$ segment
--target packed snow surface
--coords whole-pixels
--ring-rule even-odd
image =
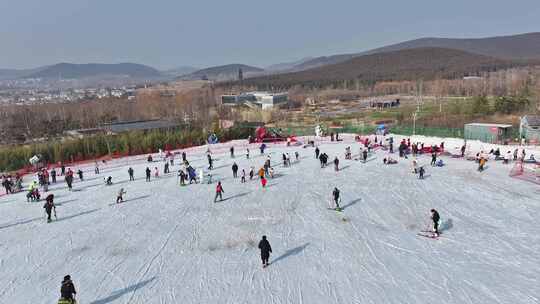
[[[73,277],[80,304],[135,303],[457,303],[540,303],[540,190],[539,185],[508,177],[511,165],[489,160],[487,170],[479,173],[475,162],[443,156],[445,167],[430,167],[430,155],[419,156],[420,165],[426,165],[426,180],[420,180],[411,171],[411,159],[400,159],[397,165],[382,165],[382,159],[389,154],[381,149],[370,156],[367,163],[344,159],[345,147],[350,145],[355,159],[361,146],[346,138],[345,142],[321,142],[319,148],[330,156],[330,164],[336,155],[340,158],[340,171],[335,172],[332,164],[322,170],[312,147],[269,145],[265,155],[260,155],[256,145],[250,145],[251,158],[245,158],[246,142],[238,141],[210,146],[214,158],[213,183],[194,184],[182,187],[178,183],[179,156],[169,173],[145,182],[145,167],[164,169],[162,161],[148,163],[141,157],[126,158],[101,164],[101,174],[95,176],[93,164],[84,165],[85,180],[80,182],[75,174],[74,192],[68,192],[62,178],[49,189],[55,196],[58,219],[49,224],[45,222],[43,203],[27,203],[24,193],[0,196],[0,303],[57,303],[61,279],[68,273]],[[234,161],[248,173],[250,165],[259,170],[267,156],[271,156],[276,175],[264,190],[256,178],[244,184],[232,177],[231,166]],[[436,240],[416,235],[429,226],[429,211],[436,208],[442,216],[442,236]],[[268,269],[262,269],[257,245],[262,235],[267,235],[273,249]],[[189,162],[198,169],[207,167],[206,147],[186,150]],[[344,212],[329,209],[333,187],[341,189]],[[223,182],[224,201],[213,203],[217,180]],[[281,165],[282,152],[290,153],[293,164],[287,168]],[[114,204],[119,188],[126,188],[125,203]],[[136,181],[129,182],[127,168],[134,167]],[[113,176],[113,186],[105,186],[103,177]],[[230,145],[237,147],[234,160],[229,154]],[[294,151],[300,152],[300,161],[294,161]]]

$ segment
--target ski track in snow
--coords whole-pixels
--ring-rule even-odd
[[[540,210],[540,192],[537,185],[507,177],[511,167],[490,161],[488,170],[479,174],[473,162],[443,157],[448,166],[440,168],[427,167],[426,180],[419,180],[411,171],[410,159],[388,166],[381,164],[386,152],[377,151],[367,163],[343,158],[345,146],[357,152],[360,145],[351,142],[321,143],[320,150],[328,154],[330,161],[339,155],[341,171],[335,172],[332,164],[322,169],[311,148],[268,145],[277,177],[268,180],[268,187],[263,190],[257,177],[245,184],[232,177],[231,166],[234,161],[248,174],[250,165],[257,171],[266,159],[253,144],[250,159],[246,159],[241,141],[235,141],[237,158],[230,158],[228,148],[231,143],[214,145],[211,149],[223,151],[214,156],[213,184],[195,184],[182,187],[177,185],[178,157],[169,174],[144,182],[144,168],[163,167],[163,162],[147,163],[143,157],[120,159],[104,165],[99,176],[94,175],[92,163],[83,168],[86,180],[75,180],[73,192],[65,191],[62,177],[50,188],[57,198],[58,221],[46,225],[41,202],[27,204],[24,193],[0,197],[0,303],[56,303],[61,277],[71,273],[79,292],[81,304],[197,303],[431,303],[435,300],[440,303],[540,303],[540,230],[535,219]],[[429,226],[429,208],[437,208],[442,217],[444,233],[436,241],[415,235]],[[267,235],[273,249],[269,267],[262,270],[257,244],[263,234]],[[187,155],[193,167],[207,169],[205,148],[193,148]],[[343,213],[328,209],[334,186],[341,189]],[[224,201],[213,203],[216,180],[222,181],[225,190]],[[287,168],[282,165],[281,152],[288,152],[293,159],[296,150],[302,157]],[[128,190],[123,204],[113,204],[120,186]],[[128,166],[135,168],[135,182],[127,181]],[[98,182],[110,174],[115,184],[106,186]],[[420,163],[430,163],[427,155],[419,157]]]

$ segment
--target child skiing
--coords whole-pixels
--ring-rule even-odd
[[[242,169],[241,182],[241,183],[245,183],[246,181],[246,174],[245,169]]]
[[[218,182],[217,186],[216,187],[216,193],[214,201],[214,203],[217,202],[217,201],[218,195],[221,202],[223,199],[222,200],[222,195],[224,192],[224,190],[221,184],[221,182]]]
[[[125,188],[121,188],[119,192],[118,193],[116,201],[117,204],[122,202],[124,201],[123,199],[123,195],[127,193],[124,189]]]
[[[269,262],[270,253],[272,253],[272,249],[270,244],[265,235],[263,235],[261,240],[258,245],[258,247],[260,250],[261,254],[261,258],[263,266],[263,268],[267,267],[269,264],[268,260]]]
[[[424,179],[424,176],[425,170],[423,166],[421,166],[419,170],[419,179]]]

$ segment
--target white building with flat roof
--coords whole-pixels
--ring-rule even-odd
[[[288,102],[288,93],[284,92],[280,93],[258,92],[247,92],[236,95],[232,94],[226,95],[221,96],[222,105],[239,105],[243,104],[248,103],[254,104],[260,106],[263,110],[270,109],[274,107]]]

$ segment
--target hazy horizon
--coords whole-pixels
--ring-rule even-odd
[[[472,3],[461,0],[444,3],[421,1],[414,3],[394,3],[387,1],[365,4],[354,1],[317,2],[301,0],[290,2],[280,0],[264,3],[242,0],[215,3],[203,1],[181,3],[171,0],[115,2],[100,0],[83,0],[77,1],[59,0],[49,3],[37,0],[28,0],[20,2],[0,3],[0,38],[1,44],[0,68],[21,69],[66,62],[73,63],[111,63],[130,62],[148,65],[163,70],[184,66],[203,68],[211,66],[238,63],[264,67],[274,64],[299,60],[303,58],[364,51],[386,45],[424,37],[475,38],[521,34],[539,31],[540,1],[522,0],[519,6],[527,8],[519,11],[512,2],[497,3],[483,0]]]

